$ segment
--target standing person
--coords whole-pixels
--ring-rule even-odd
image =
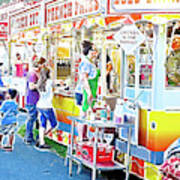
[[[16,77],[23,77],[23,64],[20,53],[16,53],[16,60],[15,64],[16,70]]]
[[[36,106],[40,96],[39,94],[38,87],[38,83],[39,75],[41,67],[42,64],[45,63],[45,59],[44,58],[40,58],[39,62],[35,62],[33,65],[33,70],[30,72],[29,73],[27,77],[26,93],[26,97],[25,106],[27,110],[29,115],[27,121],[26,128],[26,132],[24,142],[28,144],[30,144],[34,142],[33,134],[33,130],[34,122],[38,121],[37,120],[38,113],[37,108]]]
[[[40,149],[48,149],[51,147],[46,144],[45,145],[44,136],[46,135],[56,127],[57,123],[54,111],[52,105],[53,92],[52,90],[53,86],[53,82],[50,77],[50,71],[47,67],[43,67],[45,68],[41,70],[42,81],[38,82],[40,83],[39,85],[40,89],[39,90],[40,94],[40,98],[37,104],[37,107],[40,113],[40,117],[39,136],[39,142],[36,146]],[[47,121],[49,121],[51,126],[47,131]]]
[[[93,108],[95,102],[92,98],[96,98],[98,85],[98,81],[100,74],[100,70],[96,68],[94,62],[97,58],[98,54],[98,52],[94,44],[89,41],[84,40],[82,44],[83,49],[83,53],[82,60],[79,67],[79,81],[76,87],[76,96],[77,104],[81,106],[82,111],[81,113],[81,117],[85,118],[86,117],[86,113],[89,107]],[[79,133],[82,133],[83,137],[84,132],[80,132],[81,126],[78,125],[79,129]],[[82,139],[81,135],[80,134],[80,139]]]
[[[107,89],[110,93],[111,89],[111,72],[113,69],[111,60],[108,54],[107,53],[106,60],[106,77]]]
[[[13,147],[14,137],[15,129],[17,125],[17,119],[16,115],[18,114],[18,105],[15,100],[15,99],[17,95],[17,91],[14,89],[9,89],[6,95],[6,100],[4,100],[2,104],[0,109],[0,113],[2,113],[1,123],[0,130],[0,148],[2,148],[6,150],[7,151],[12,151]],[[2,142],[4,134],[9,136],[9,142],[7,146],[2,147]]]

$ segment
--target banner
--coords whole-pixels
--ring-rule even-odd
[[[111,15],[119,13],[125,13],[130,12],[128,13],[137,12],[143,13],[146,12],[176,12],[180,11],[180,0],[107,0],[107,14]]]
[[[94,14],[100,11],[100,1],[98,0],[69,0],[65,2],[58,2],[46,4],[46,23],[49,24],[74,18],[86,15],[89,15]]]
[[[0,40],[7,40],[8,38],[8,23],[6,22],[0,22]]]
[[[11,21],[11,34],[18,32],[21,30],[25,30],[26,29],[35,27],[40,26],[40,19],[41,21],[40,12],[40,7],[37,7],[35,8],[31,10],[31,9],[25,12],[23,12],[19,14],[11,16],[10,23]]]

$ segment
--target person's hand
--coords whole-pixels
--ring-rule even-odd
[[[37,89],[37,84],[33,83],[29,83],[29,88],[32,90]]]
[[[3,118],[3,114],[4,113],[0,112],[0,118]]]
[[[59,82],[60,86],[64,86],[64,81],[63,80],[59,80]]]
[[[88,100],[88,104],[91,104],[93,100],[93,98],[92,93],[90,96],[89,94]]]

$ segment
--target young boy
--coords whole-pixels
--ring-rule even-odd
[[[17,119],[16,115],[18,114],[18,105],[15,100],[15,99],[17,95],[17,91],[14,89],[9,89],[6,95],[6,99],[2,104],[0,108],[1,117],[3,117],[0,120],[1,125],[0,128],[0,148],[2,148],[7,151],[12,151],[13,148],[14,136],[15,129],[17,125]],[[4,135],[8,135],[9,137],[9,142],[6,146],[2,146],[2,140]]]

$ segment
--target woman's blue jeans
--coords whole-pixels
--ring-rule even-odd
[[[28,117],[27,121],[26,128],[25,140],[30,141],[34,141],[33,136],[33,130],[34,122],[36,122],[38,114],[38,112],[36,106],[37,105],[27,105],[25,106],[28,112]]]

